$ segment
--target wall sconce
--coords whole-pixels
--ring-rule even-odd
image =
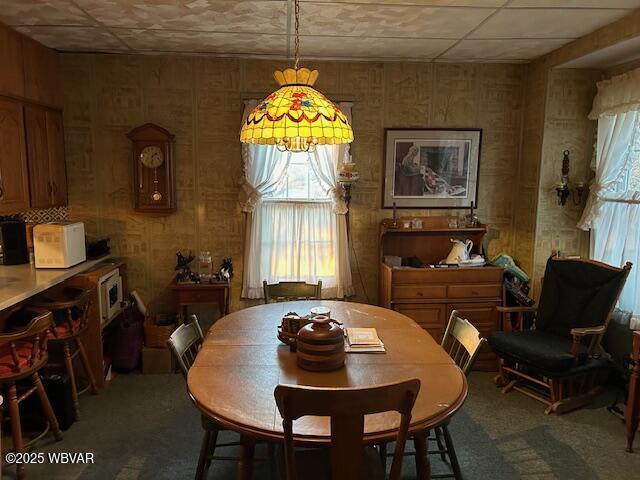
[[[582,201],[582,197],[586,187],[585,182],[576,182],[572,190],[569,185],[570,151],[566,149],[563,153],[562,172],[561,182],[555,186],[555,190],[558,197],[558,204],[564,206],[570,195],[575,206],[580,205]]]
[[[359,180],[359,173],[356,168],[355,163],[353,163],[351,155],[346,152],[344,160],[338,172],[338,181],[344,189],[344,198],[348,208],[350,206],[351,196],[351,186]]]

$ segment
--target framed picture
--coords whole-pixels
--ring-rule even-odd
[[[383,208],[392,208],[394,203],[399,208],[469,208],[472,202],[477,206],[479,164],[482,129],[457,130],[433,129],[386,129],[385,166],[383,192]]]

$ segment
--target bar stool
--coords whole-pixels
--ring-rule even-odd
[[[61,345],[65,367],[71,382],[74,416],[75,421],[79,420],[79,407],[78,396],[88,390],[97,395],[96,382],[89,364],[88,358],[80,336],[88,328],[89,312],[91,305],[91,291],[74,287],[66,287],[55,293],[48,292],[35,298],[31,304],[51,311],[53,315],[53,324],[49,332],[49,341],[51,345]],[[79,392],[78,390],[73,361],[79,355],[89,384]],[[46,367],[61,367],[59,364],[49,363]]]
[[[50,311],[25,308],[12,313],[8,320],[10,322],[17,320],[26,325],[22,330],[0,334],[0,382],[8,407],[11,424],[14,451],[19,454],[51,430],[57,440],[62,440],[62,435],[58,423],[39,375],[39,371],[48,361],[47,347],[48,333],[52,323],[52,315]],[[23,440],[19,409],[19,403],[35,392],[38,396],[43,410],[48,421],[48,425],[40,435],[25,444]],[[33,385],[18,397],[16,386],[16,381],[30,378]],[[17,479],[23,479],[25,475],[25,467],[20,462],[17,466]]]

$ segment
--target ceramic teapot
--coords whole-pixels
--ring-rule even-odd
[[[465,240],[464,242],[460,240],[451,239],[453,246],[444,263],[451,264],[456,264],[461,261],[465,261],[470,259],[470,253],[473,246],[473,241],[469,239]]]

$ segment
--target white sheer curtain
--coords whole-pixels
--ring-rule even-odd
[[[592,241],[592,258],[621,267],[627,260],[635,263],[620,298],[619,307],[633,312],[636,325],[640,317],[640,68],[623,75],[598,83],[598,91],[590,118],[598,120],[595,174],[586,208],[578,227],[586,230],[591,229]]]
[[[341,194],[341,188],[337,182],[337,169],[345,151],[344,147],[320,146],[308,159],[309,164],[327,192],[331,201],[319,202],[301,202],[265,200],[265,196],[274,191],[287,173],[291,154],[279,152],[275,147],[244,144],[243,149],[244,175],[241,181],[240,202],[243,212],[247,213],[244,268],[242,298],[263,298],[262,282],[294,281],[323,282],[323,296],[329,298],[340,298],[353,294],[345,216],[347,209]],[[246,101],[243,121],[257,102]],[[343,110],[350,105],[340,105]]]

